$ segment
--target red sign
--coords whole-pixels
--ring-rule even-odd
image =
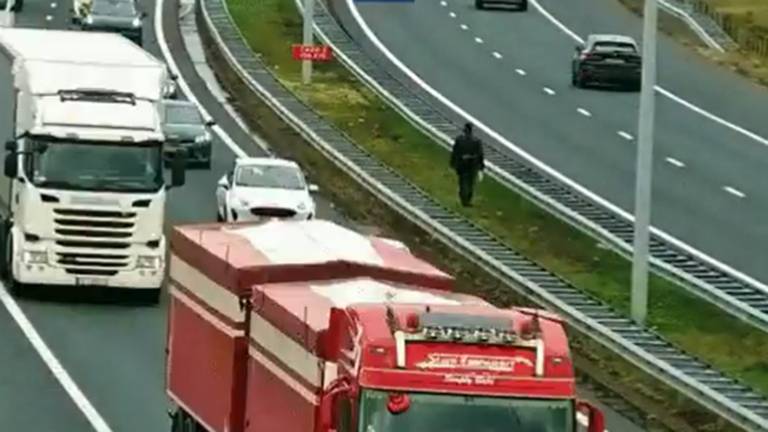
[[[326,45],[310,45],[294,44],[292,47],[292,57],[296,60],[330,61],[333,57],[331,47]]]

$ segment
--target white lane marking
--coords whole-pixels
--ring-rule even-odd
[[[51,9],[52,8],[56,8],[57,7],[57,3],[54,2],[50,4]]]
[[[468,31],[468,26],[465,24],[461,24],[460,27],[461,29],[466,31],[467,29]]]
[[[548,87],[543,87],[543,91],[548,94],[551,95],[555,95],[556,93],[555,91]]]
[[[441,6],[446,7],[447,7],[447,3],[446,1],[442,1],[440,2]]]
[[[475,37],[474,39],[476,43],[481,44],[483,43],[483,39],[479,38],[480,37]]]
[[[396,66],[416,84],[433,97],[467,121],[471,122],[490,137],[501,143],[531,164],[557,180],[629,222],[634,222],[634,215],[559,172],[536,158],[464,110],[428,84],[419,76],[410,69],[387,48],[370,28],[360,14],[354,0],[346,0],[348,9],[357,23],[364,32],[366,36],[388,60]],[[651,232],[670,244],[683,250],[697,258],[727,273],[768,293],[768,288],[765,284],[689,245],[664,231],[652,226]],[[532,0],[535,6],[556,25],[580,42],[581,38],[560,23],[538,4],[536,0]]]
[[[45,19],[47,20],[45,21],[50,21],[54,18],[50,15],[46,15]]]
[[[526,72],[522,69],[518,69],[520,68],[516,69],[515,68],[515,72],[520,75],[523,76],[527,75],[526,74]]]
[[[768,139],[759,135],[754,132],[730,122],[718,116],[699,107],[666,89],[658,85],[654,87],[657,92],[670,99],[706,118],[762,144],[768,147]],[[544,17],[574,40],[580,43],[584,43],[584,41],[579,35],[572,31],[545,9],[535,0],[530,1]]]
[[[669,163],[680,168],[684,168],[685,166],[686,165],[682,162],[674,158],[668,157],[665,160]]]
[[[632,140],[633,138],[634,137],[630,134],[624,131],[618,131],[617,134],[623,138],[627,140]]]
[[[589,111],[583,108],[579,107],[578,109],[577,107],[577,112],[582,115],[587,117],[591,117],[592,115]]]
[[[724,190],[730,194],[731,194],[742,199],[746,197],[746,194],[737,189],[734,188],[730,186],[727,186],[723,187],[723,191]]]
[[[163,0],[157,0],[155,3],[154,26],[157,40],[163,56],[172,72],[178,76],[178,83],[182,91],[189,100],[196,105],[206,119],[212,119],[212,117],[196,97],[180,72],[178,67],[174,59],[171,55],[164,33],[164,29],[162,25],[162,10]],[[233,152],[237,157],[244,157],[248,156],[246,152],[236,144],[234,140],[216,123],[211,128],[220,138]]]
[[[93,406],[43,340],[30,321],[3,285],[0,289],[0,299],[4,306],[55,378],[84,415],[95,431],[100,432],[112,432],[112,430]]]
[[[495,50],[492,54],[495,58],[500,59],[502,59],[502,55],[498,52],[495,52]]]
[[[452,12],[450,12],[449,15],[451,18],[455,18],[457,17],[456,13]]]

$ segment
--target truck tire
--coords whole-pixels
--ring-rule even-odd
[[[13,253],[13,236],[9,227],[4,235],[2,269],[2,279],[8,291],[15,296],[19,296],[21,294],[22,288],[21,284],[16,281],[13,275],[12,265]]]
[[[145,293],[143,293],[142,300],[150,305],[158,305],[161,293],[161,288],[157,288],[155,289],[147,289]]]
[[[475,8],[479,10],[485,9],[484,8],[484,4],[483,0],[475,0]]]
[[[527,11],[528,9],[528,0],[524,0],[520,6],[519,10],[523,12]]]

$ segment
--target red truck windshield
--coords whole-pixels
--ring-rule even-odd
[[[368,389],[362,392],[360,411],[360,432],[570,432],[574,431],[575,414],[573,408],[573,402],[568,400],[521,399],[421,393],[409,393],[410,405],[408,410],[399,414],[391,414],[388,409],[389,392]]]

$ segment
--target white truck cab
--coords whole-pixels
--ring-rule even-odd
[[[164,223],[167,188],[184,184],[184,154],[173,160],[170,185],[166,183],[163,167],[163,136],[160,109],[166,71],[165,65],[126,39],[114,34],[26,29],[0,30],[0,80],[13,85],[1,90],[13,93],[12,118],[3,119],[0,130],[14,131],[6,140],[5,176],[0,181],[0,197],[6,214],[2,231],[3,273],[12,288],[18,290],[28,284],[66,286],[88,285],[146,290],[154,302],[164,281],[166,246]]]

